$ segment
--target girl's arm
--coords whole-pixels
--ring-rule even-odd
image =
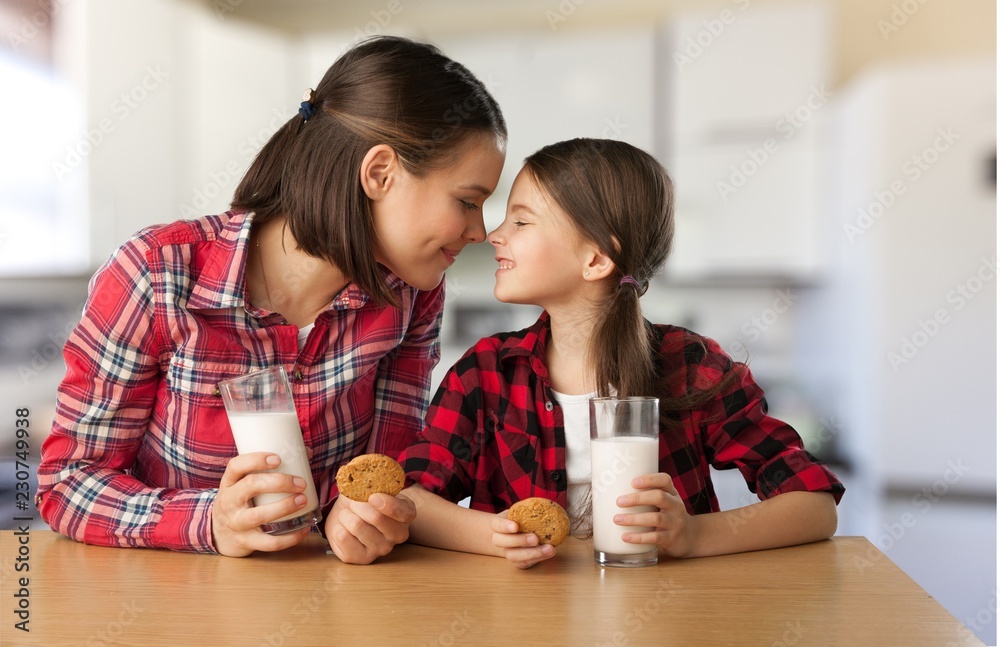
[[[800,437],[789,425],[769,415],[763,391],[755,382],[748,367],[737,367],[712,339],[698,338],[705,353],[685,357],[688,384],[697,389],[716,383],[724,385],[709,401],[691,411],[689,429],[698,432],[688,437],[689,442],[702,445],[704,454],[716,469],[738,468],[750,488],[763,501],[735,510],[689,516],[670,476],[664,473],[644,476],[633,480],[643,492],[618,498],[620,506],[651,505],[657,508],[656,512],[642,514],[619,514],[623,525],[653,526],[654,530],[648,533],[624,533],[624,541],[659,545],[662,551],[674,556],[703,556],[787,546],[829,538],[837,529],[836,505],[845,489],[831,471],[805,451]]]
[[[492,520],[498,515],[462,507],[428,491],[419,485],[411,485],[400,494],[414,501],[417,512],[415,520],[410,524],[410,542],[437,548],[486,555],[501,556],[501,551],[492,542]]]
[[[838,522],[837,511],[833,496],[825,492],[788,492],[767,500],[741,508],[717,513],[695,516],[696,540],[689,556],[705,556],[766,549],[802,544],[829,538],[835,533]]]
[[[673,557],[699,557],[790,546],[829,538],[837,529],[837,514],[835,500],[831,493],[793,491],[777,495],[764,501],[736,509],[692,516],[688,514],[668,474],[656,474],[639,477],[633,481],[633,487],[646,491],[619,497],[619,506],[651,505],[659,509],[655,512],[617,515],[615,521],[621,525],[651,526],[655,530],[644,533],[624,532],[623,538],[625,542],[658,545],[661,551]]]
[[[494,514],[462,507],[428,491],[419,485],[412,485],[401,493],[415,503],[417,511],[416,519],[410,525],[410,541],[418,544],[451,550],[506,558],[522,569],[555,555],[555,548],[550,545],[538,545],[538,537],[532,533],[519,533],[516,523],[506,518],[506,512]]]

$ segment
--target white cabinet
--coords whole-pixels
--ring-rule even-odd
[[[181,88],[176,145],[180,153],[176,184],[175,205],[168,217],[194,218],[227,210],[236,187],[255,156],[275,131],[296,113],[305,84],[296,83],[289,77],[299,64],[293,47],[287,35],[235,20],[222,20],[213,12],[192,12],[184,27],[183,43],[178,52],[178,63],[186,73],[177,81]]]
[[[471,40],[459,39],[442,41],[439,45],[445,54],[461,62],[482,80],[499,102],[508,126],[509,142],[505,167],[494,198],[488,201],[484,216],[488,229],[496,227],[502,221],[510,186],[526,157],[548,143],[579,137],[606,138],[626,141],[650,152],[654,150],[654,63],[655,33],[653,27],[534,34],[511,32]]]
[[[64,53],[65,71],[82,95],[85,127],[104,136],[86,152],[73,172],[86,179],[87,210],[80,215],[87,219],[90,235],[89,264],[96,268],[132,231],[147,224],[171,219],[177,165],[176,130],[174,116],[181,86],[188,81],[177,65],[175,37],[182,13],[174,4],[156,0],[110,0],[75,4],[63,18],[74,23],[61,28],[76,31],[75,51]]]
[[[838,221],[830,289],[802,310],[813,314],[803,327],[804,375],[828,374],[829,384],[822,386],[838,411],[840,445],[877,486],[929,490],[936,498],[947,492],[993,493],[996,486],[996,205],[995,182],[996,128],[996,69],[993,61],[961,61],[900,64],[872,69],[843,90],[836,106],[835,202],[831,204]]]
[[[69,4],[62,15],[60,42],[66,46],[57,57],[61,71],[82,95],[84,122],[80,132],[101,132],[100,141],[88,147],[70,179],[83,178],[86,206],[77,216],[88,221],[90,268],[96,267],[134,232],[147,225],[215,213],[227,209],[235,186],[259,148],[282,122],[293,114],[302,88],[291,88],[287,79],[292,62],[288,38],[272,31],[216,15],[210,8],[164,0],[106,0]]]
[[[657,74],[662,82],[658,117],[668,126],[660,131],[658,150],[677,184],[677,230],[674,256],[667,264],[671,278],[695,280],[718,277],[754,277],[792,281],[810,280],[823,270],[825,260],[820,215],[822,196],[820,188],[822,135],[829,100],[829,13],[821,3],[762,9],[747,9],[748,3],[735,2],[728,8],[714,13],[685,16],[664,27]]]

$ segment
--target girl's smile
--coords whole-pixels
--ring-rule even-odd
[[[580,300],[585,285],[584,274],[591,245],[582,239],[568,216],[541,187],[531,173],[522,169],[512,184],[505,221],[487,236],[487,241],[494,246],[496,263],[494,295],[502,302],[537,305],[547,310]]]

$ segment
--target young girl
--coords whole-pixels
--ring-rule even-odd
[[[42,448],[37,504],[44,519],[57,531],[87,543],[221,553],[233,556],[284,549],[300,541],[309,530],[281,536],[266,535],[258,526],[304,508],[304,480],[266,472],[280,461],[273,453],[237,454],[217,384],[222,379],[281,364],[290,377],[332,548],[344,561],[369,562],[406,538],[406,527],[415,512],[411,501],[378,495],[361,504],[338,499],[334,477],[340,464],[372,450],[395,456],[412,442],[423,422],[432,368],[438,360],[444,273],[465,245],[486,239],[480,207],[499,182],[507,131],[497,103],[477,78],[430,46],[388,36],[365,41],[345,53],[259,153],[235,193],[232,212],[147,228],[125,243],[93,277],[83,318],[64,347],[67,372],[61,385],[52,433]],[[265,492],[289,493],[282,501],[252,508],[251,498]]]
[[[827,538],[837,529],[836,506],[845,489],[833,474],[806,452],[794,429],[768,415],[763,394],[744,365],[734,363],[714,341],[675,326],[651,324],[642,317],[639,300],[670,250],[674,224],[672,185],[665,171],[650,155],[619,141],[578,139],[548,146],[529,157],[513,184],[504,223],[487,237],[497,252],[495,296],[503,302],[540,305],[545,311],[531,328],[481,339],[447,374],[428,411],[425,429],[400,458],[412,484],[403,493],[416,502],[417,516],[410,528],[411,541],[455,550],[503,556],[524,569],[556,554],[552,545],[539,546],[535,534],[519,534],[516,522],[506,519],[506,510],[515,502],[534,495],[552,499],[568,509],[573,533],[586,538],[591,530],[588,398],[598,395],[652,395],[661,398],[659,473],[636,478],[632,484],[641,493],[619,497],[618,506],[654,505],[656,512],[616,515],[617,525],[653,527],[650,533],[623,532],[624,542],[657,545],[661,553],[676,557],[692,557],[776,547]],[[709,467],[738,469],[762,501],[741,510],[721,512],[710,480]],[[452,503],[471,496],[471,510]]]

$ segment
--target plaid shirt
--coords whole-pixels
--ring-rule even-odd
[[[470,496],[472,509],[500,512],[519,500],[537,495],[567,506],[566,446],[561,408],[552,396],[544,356],[549,333],[547,313],[531,327],[515,333],[505,333],[482,339],[447,373],[429,408],[424,429],[400,458],[409,480],[453,502]],[[788,491],[828,491],[839,501],[845,489],[833,473],[804,450],[799,435],[788,425],[768,415],[763,393],[747,370],[738,382],[701,407],[681,414],[682,431],[660,429],[659,470],[670,475],[690,515],[719,511],[719,505],[710,479],[709,465],[718,469],[739,468],[749,487],[762,500]],[[691,389],[706,389],[734,366],[716,342],[679,327],[655,325],[660,341],[660,360],[680,377],[672,397]]]
[[[220,380],[269,366],[283,365],[291,378],[295,402],[306,445],[314,449],[311,466],[323,508],[336,497],[335,473],[341,464],[362,453],[375,451],[395,456],[413,441],[428,401],[431,370],[440,358],[439,334],[445,287],[420,293],[383,268],[385,279],[401,300],[402,309],[377,306],[354,284],[348,285],[319,317],[300,352],[295,328],[277,314],[254,308],[246,299],[245,271],[252,215],[232,213],[152,227],[131,238],[93,277],[82,320],[69,337],[63,354],[68,369],[60,388],[53,430],[43,445],[36,502],[44,519],[57,531],[85,543],[212,552],[211,507],[227,463],[237,452],[217,385]]]

